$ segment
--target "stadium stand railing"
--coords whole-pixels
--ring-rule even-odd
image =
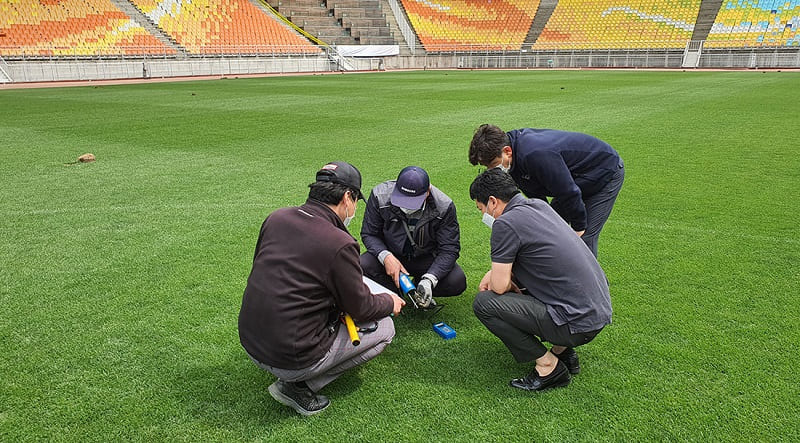
[[[334,48],[297,28],[260,0],[41,0],[0,0],[0,54],[8,63],[0,66],[14,81],[46,81],[78,79],[241,74],[276,72],[316,72],[325,70],[475,68],[567,68],[598,67],[653,68],[709,67],[766,68],[800,68],[800,48],[797,33],[800,0],[726,0],[721,4],[698,0],[558,0],[467,0],[383,0],[383,7],[395,1],[400,13],[428,24],[427,29],[409,27],[407,39],[423,50],[382,58],[341,57]],[[373,21],[339,4],[341,21],[372,32]],[[687,62],[687,43],[695,33],[705,45]],[[283,7],[299,8],[302,0],[283,0]],[[276,33],[282,37],[289,35],[298,45],[273,37]],[[695,9],[701,3],[702,26]],[[328,15],[328,0],[319,9]],[[718,26],[705,38],[715,19]],[[515,30],[513,37],[499,31]],[[517,25],[508,25],[513,15]]]
[[[388,0],[391,10],[394,15],[398,28],[407,46],[412,54],[416,51],[416,42],[417,36],[411,25],[409,24],[407,15],[402,7],[399,3],[399,0]]]
[[[0,0],[0,55],[8,57],[22,57],[95,56],[101,55],[118,56],[140,56],[151,50],[158,54],[175,54],[174,50],[160,41],[113,4],[110,0],[62,0],[56,1]]]
[[[705,48],[738,48],[761,47],[800,47],[800,0],[725,0],[722,5],[714,22],[705,43]]]
[[[9,73],[8,72],[8,68],[9,68],[7,64],[2,56],[0,56],[0,83],[7,83],[12,81],[12,79]]]

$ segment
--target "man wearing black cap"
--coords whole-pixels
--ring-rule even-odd
[[[365,275],[387,287],[399,287],[398,279],[401,272],[414,277],[417,284],[418,304],[424,308],[436,305],[433,296],[453,296],[461,294],[466,288],[466,275],[456,262],[460,252],[460,231],[455,206],[451,199],[436,187],[431,185],[427,172],[416,166],[410,166],[403,169],[396,180],[389,180],[374,187],[367,202],[361,233],[361,238],[368,251],[361,255],[361,265]]]
[[[355,215],[358,198],[363,199],[360,189],[362,177],[356,168],[344,161],[326,164],[317,174],[315,183],[311,183],[307,201],[303,206],[279,209],[270,214],[262,224],[255,251],[253,266],[244,293],[239,318],[239,333],[242,346],[257,365],[279,378],[267,389],[277,401],[306,416],[319,413],[329,405],[329,398],[316,393],[348,369],[364,363],[376,356],[390,343],[394,335],[394,326],[389,314],[398,314],[405,302],[395,294],[372,294],[362,280],[363,275],[359,263],[359,245],[345,228]],[[339,319],[343,312],[348,313],[360,324],[370,323],[375,331],[362,334],[359,347],[354,346]]]

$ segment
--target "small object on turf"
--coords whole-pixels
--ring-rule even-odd
[[[87,153],[78,157],[78,161],[84,163],[91,162],[95,162],[96,158],[93,154],[89,153]]]
[[[443,322],[433,324],[433,330],[443,338],[448,340],[456,337],[456,331],[450,327],[450,326]]]

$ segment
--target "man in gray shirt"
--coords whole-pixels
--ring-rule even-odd
[[[568,385],[571,373],[576,375],[580,369],[575,347],[590,342],[611,320],[612,309],[606,277],[591,251],[575,232],[545,201],[523,198],[511,176],[498,169],[490,169],[477,177],[470,186],[470,197],[482,213],[484,223],[491,227],[491,268],[481,280],[473,308],[478,319],[505,344],[519,363],[535,361],[535,368],[528,376],[510,381],[511,386],[524,390],[537,391]],[[549,351],[542,341],[552,343]]]

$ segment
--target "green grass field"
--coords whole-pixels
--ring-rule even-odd
[[[794,376],[800,350],[798,203],[800,178],[797,104],[800,100],[800,74],[743,72],[430,71],[426,72],[309,76],[33,90],[0,90],[0,307],[0,440],[104,441],[108,440],[413,441],[796,441],[800,439],[800,385]],[[462,233],[462,264],[469,278],[468,292],[446,303],[439,317],[457,330],[457,339],[443,342],[421,315],[396,318],[397,337],[382,355],[324,388],[333,405],[321,415],[306,419],[274,401],[265,389],[275,379],[251,363],[238,343],[237,317],[260,223],[274,208],[303,203],[315,171],[328,160],[348,160],[362,170],[365,192],[411,163],[428,169],[433,182],[456,201]],[[468,187],[478,170],[467,162],[467,150],[474,128],[487,121],[508,129],[529,126],[588,132],[611,143],[626,160],[626,183],[600,241],[600,261],[610,278],[615,322],[579,351],[583,370],[567,388],[529,395],[507,387],[508,380],[527,373],[472,314],[471,304],[479,281],[489,264],[489,232],[468,196]],[[96,163],[65,165],[88,151],[98,156]],[[363,203],[350,232],[359,233]]]

